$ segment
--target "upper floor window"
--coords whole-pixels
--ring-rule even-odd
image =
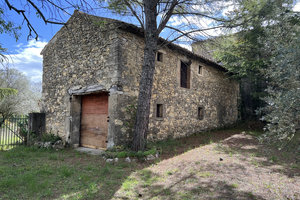
[[[182,61],[181,60],[180,73],[180,86],[184,88],[190,88],[190,71],[191,73],[190,66],[188,64]]]
[[[162,62],[163,60],[163,53],[159,52],[157,52],[156,56],[156,60]]]
[[[202,75],[203,73],[203,66],[199,65],[198,68],[198,74]]]

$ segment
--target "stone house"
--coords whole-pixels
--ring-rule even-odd
[[[144,45],[143,34],[138,27],[120,21],[88,15],[80,12],[75,11],[65,26],[62,27],[45,47],[41,53],[43,57],[43,83],[42,87],[43,107],[42,111],[46,113],[46,131],[60,135],[64,139],[72,145],[76,146],[80,145],[93,148],[109,148],[115,145],[121,145],[130,141],[134,111],[134,107],[138,94],[138,88],[143,58],[143,51]],[[148,140],[159,140],[171,137],[183,137],[194,133],[235,123],[238,117],[238,108],[239,86],[237,82],[229,78],[224,68],[211,60],[196,54],[177,45],[168,43],[162,39],[160,43],[161,47],[157,53],[156,64],[152,94]]]

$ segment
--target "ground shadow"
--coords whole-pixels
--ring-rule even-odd
[[[194,134],[188,137],[175,139],[168,139],[148,144],[149,148],[155,147],[161,153],[160,158],[160,160],[168,159],[181,154],[185,152],[199,147],[205,145],[215,143],[222,141],[227,138],[231,137],[232,135],[240,133],[240,131],[236,130],[229,129],[227,130],[217,130]]]
[[[233,154],[238,153],[244,156],[245,159],[254,158],[252,159],[258,158],[256,161],[257,166],[262,167],[270,168],[274,172],[283,174],[291,178],[296,176],[300,176],[300,154],[295,151],[287,151],[281,150],[281,151],[276,148],[269,145],[259,143],[258,139],[256,137],[242,133],[244,134],[234,135],[225,139],[218,145],[217,149],[225,153],[229,154]],[[275,167],[279,165],[281,167]]]
[[[144,183],[160,175],[152,173],[150,170],[146,178],[141,175],[139,176],[140,180],[140,185],[132,189],[133,192],[130,197],[121,195],[125,193],[120,193],[116,195],[115,199],[158,199],[171,200],[175,199],[182,200],[205,199],[215,199],[232,200],[237,199],[241,200],[245,199],[251,199],[262,200],[266,198],[264,198],[258,195],[255,195],[251,192],[238,190],[235,185],[228,183],[224,181],[213,178],[200,177],[195,174],[190,174],[190,175],[181,177],[171,183],[167,185],[162,183],[157,182],[150,185],[145,185]],[[209,169],[214,166],[208,166]]]

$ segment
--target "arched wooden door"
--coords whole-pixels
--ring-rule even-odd
[[[107,146],[108,122],[108,93],[99,93],[97,94],[91,94],[82,96],[82,101],[81,99],[82,104],[81,109],[82,107],[81,116],[81,133],[80,142],[82,147],[96,148],[105,149]]]

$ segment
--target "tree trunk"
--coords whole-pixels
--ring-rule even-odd
[[[157,14],[157,5],[156,1],[144,0],[145,16],[145,40],[144,57],[140,82],[139,88],[139,92],[137,110],[134,134],[132,150],[136,151],[145,150],[148,129],[150,109],[151,92],[152,92],[153,77],[155,69],[155,57],[157,49],[157,43],[158,39],[157,30],[157,20],[156,22]]]

